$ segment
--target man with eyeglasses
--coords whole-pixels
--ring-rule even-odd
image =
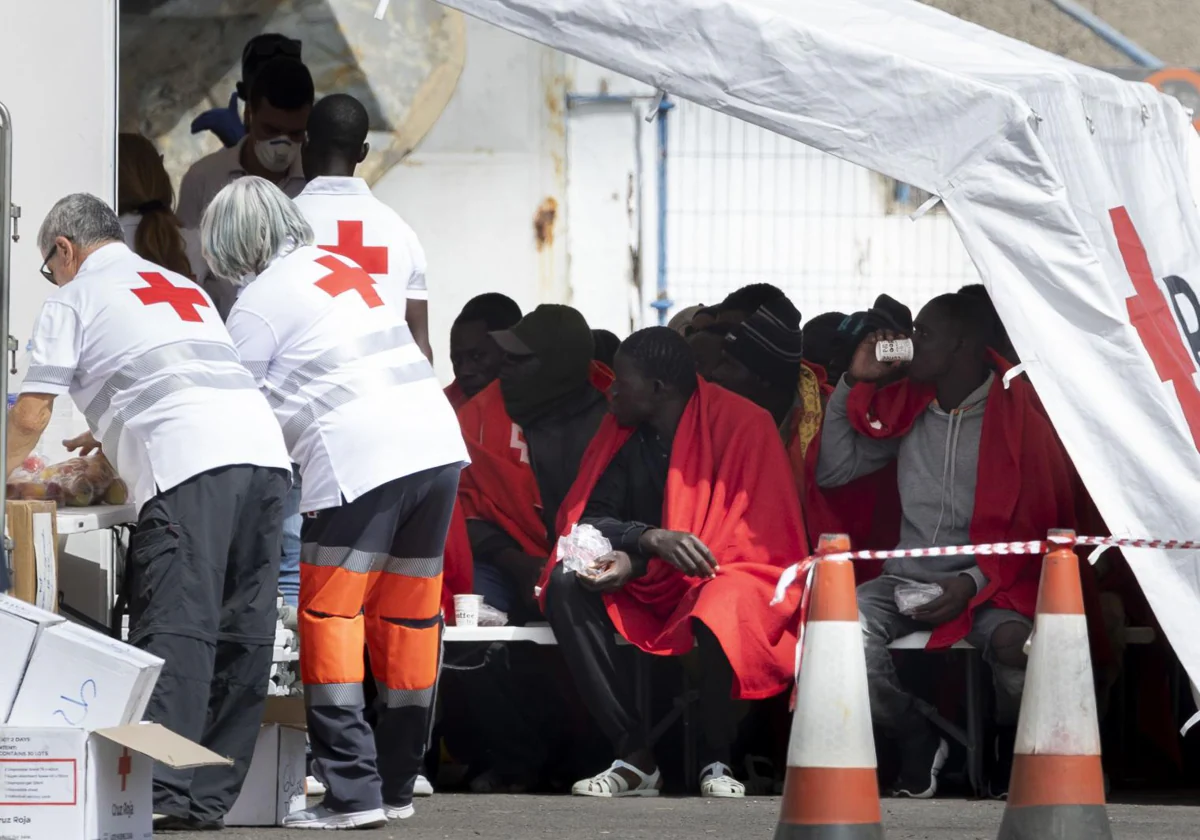
[[[43,305],[32,339],[32,361],[10,416],[6,476],[26,459],[48,425],[55,399],[68,394],[86,418],[90,431],[64,445],[85,455],[99,447],[128,485],[139,516],[126,571],[130,605],[130,643],[165,660],[145,717],[234,760],[233,766],[180,771],[156,764],[153,791],[156,828],[216,829],[240,792],[261,724],[275,636],[277,582],[284,497],[290,483],[290,462],[280,428],[205,292],[186,278],[142,258],[125,246],[117,213],[93,195],[73,194],[54,204],[38,232],[43,276],[57,287]]]

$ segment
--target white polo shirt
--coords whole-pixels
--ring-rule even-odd
[[[404,289],[376,280],[347,259],[307,245],[278,258],[242,291],[226,323],[240,355],[273,407],[293,461],[300,465],[302,480],[301,511],[309,512],[337,506],[395,479],[441,466],[468,462],[457,419],[432,370],[406,325]]]
[[[121,242],[95,250],[84,262],[74,280],[51,295],[44,304],[32,339],[32,359],[21,393],[69,394],[120,476],[127,482],[138,509],[156,495],[202,473],[230,465],[252,465],[289,470],[290,464],[277,422],[240,359],[210,299],[191,281],[139,257]]]
[[[350,259],[372,275],[377,281],[398,284],[408,299],[427,300],[426,257],[415,233],[392,208],[375,198],[364,179],[352,177],[319,177],[313,179],[294,200],[314,230],[317,246]]]
[[[224,148],[202,158],[190,167],[181,182],[176,214],[185,228],[199,229],[204,211],[220,190],[235,180],[248,174],[240,162],[241,149],[249,138],[244,138],[233,147]],[[278,183],[282,191],[294,199],[304,188],[306,182],[299,155],[282,182]]]

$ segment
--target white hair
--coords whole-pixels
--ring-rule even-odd
[[[229,184],[218,193],[204,213],[201,225],[201,242],[204,258],[215,274],[237,285],[243,285],[265,270],[275,258],[297,247],[313,244],[315,237],[312,229],[295,204],[275,185],[260,177],[244,176]]]
[[[85,193],[75,193],[60,199],[49,211],[39,230],[37,239],[39,250],[43,256],[51,250],[56,239],[61,236],[72,242],[77,248],[85,250],[97,245],[123,241],[123,233],[117,214],[99,198]]]

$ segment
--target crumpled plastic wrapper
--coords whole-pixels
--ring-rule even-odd
[[[611,544],[595,527],[585,524],[575,524],[570,532],[559,539],[557,549],[563,573],[572,572],[589,577],[597,575],[602,567],[597,561],[613,551]]]
[[[908,582],[898,585],[894,591],[895,602],[901,614],[910,616],[922,607],[941,596],[944,590],[939,584],[931,583]]]
[[[477,626],[482,627],[501,627],[508,625],[508,614],[490,605],[485,602],[479,606]]]

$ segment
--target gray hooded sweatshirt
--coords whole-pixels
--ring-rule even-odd
[[[826,407],[816,479],[820,487],[838,487],[881,468],[894,458],[898,461],[898,484],[902,513],[899,549],[969,544],[969,528],[973,517],[979,452],[984,412],[994,373],[986,381],[966,398],[958,408],[947,413],[934,401],[914,422],[910,431],[903,438],[880,440],[859,435],[849,423],[846,404],[851,388],[843,379],[838,384]],[[961,574],[969,574],[981,591],[987,580],[971,556],[961,556],[891,559],[884,563],[884,573],[920,582],[935,582]]]

